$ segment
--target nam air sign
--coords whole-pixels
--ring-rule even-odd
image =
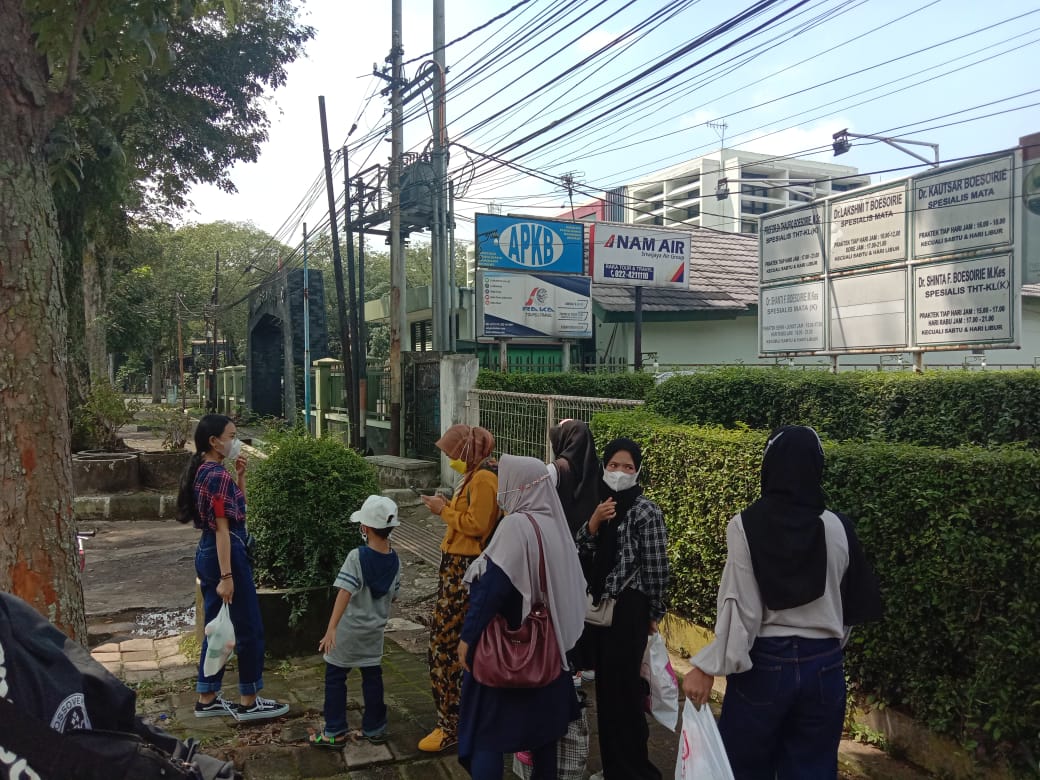
[[[669,287],[689,289],[690,234],[686,232],[649,229],[618,224],[596,223],[591,228],[591,261],[593,282],[634,286]]]
[[[475,214],[477,267],[518,272],[584,273],[584,225],[580,223],[485,214]]]

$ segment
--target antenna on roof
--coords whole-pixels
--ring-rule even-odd
[[[716,120],[705,122],[706,126],[716,131],[720,139],[720,153],[724,146],[724,142],[725,132],[728,128],[728,124],[723,120]]]

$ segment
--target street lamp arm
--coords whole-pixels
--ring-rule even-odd
[[[939,163],[939,145],[934,143],[902,138],[885,137],[876,135],[852,133],[846,129],[833,134],[833,147],[835,156],[845,153],[850,147],[849,138],[875,140],[887,144],[933,167],[937,167]],[[906,145],[924,146],[932,148],[934,159],[930,160],[924,156],[906,147]]]

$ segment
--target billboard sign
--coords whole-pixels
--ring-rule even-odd
[[[688,232],[668,231],[621,225],[596,223],[592,226],[590,259],[593,279],[597,283],[689,289],[689,270],[691,238]]]
[[[585,273],[584,258],[585,224],[581,223],[477,213],[475,217],[476,231],[476,258],[478,267],[523,272],[540,272],[581,274]]]
[[[970,250],[1011,247],[1014,239],[1013,210],[1015,170],[1015,155],[1007,154],[979,163],[945,169],[935,174],[919,176],[911,181],[914,199],[914,258],[918,259]]]
[[[859,190],[832,194],[816,201],[767,214],[760,219],[759,345],[761,355],[794,354],[840,355],[852,353],[1017,347],[1020,339],[1023,279],[1040,278],[1040,260],[1029,258],[1030,212],[1040,213],[1040,165],[1031,168],[1026,148],[997,152]],[[826,347],[814,347],[815,323],[792,319],[788,295],[804,295],[816,285],[824,285]],[[817,235],[824,239],[819,255],[812,251]],[[822,224],[813,222],[817,213],[827,215]]]
[[[591,279],[586,276],[564,276],[484,271],[477,274],[479,335],[486,337],[551,338],[577,339],[592,337]]]
[[[822,209],[814,204],[803,208],[785,210],[774,215],[764,215],[760,220],[761,247],[760,254],[760,282],[766,283],[819,274],[824,270]]]
[[[1015,330],[1015,305],[1018,292],[1014,279],[1013,253],[1008,253],[954,261],[920,264],[913,268],[915,344],[932,346],[1015,341],[1017,337]]]
[[[1021,189],[1023,222],[1021,231],[1023,247],[1024,266],[1022,284],[1040,284],[1040,133],[1019,139],[1023,150],[1023,172]]]
[[[837,270],[899,262],[906,259],[906,183],[901,183],[897,186],[862,194],[832,199],[830,203],[829,269]]]
[[[825,290],[823,280],[801,284],[783,285],[759,290],[760,351],[764,354],[824,350]]]

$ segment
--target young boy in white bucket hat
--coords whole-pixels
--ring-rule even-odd
[[[381,664],[385,630],[391,603],[400,588],[400,561],[389,540],[392,529],[400,524],[397,505],[390,499],[380,495],[371,495],[350,519],[359,525],[364,544],[348,554],[333,584],[339,589],[327,630],[319,645],[326,663],[324,710],[325,726],[323,732],[311,735],[311,744],[316,747],[340,749],[346,741],[363,738],[378,745],[387,741],[387,709],[385,705]],[[347,724],[347,695],[346,678],[353,667],[361,671],[364,708],[361,729],[350,733]]]

